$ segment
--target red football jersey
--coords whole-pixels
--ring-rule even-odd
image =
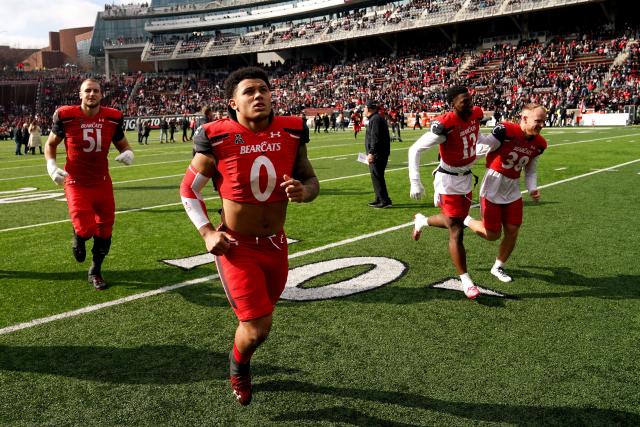
[[[520,177],[522,171],[531,159],[543,153],[547,146],[547,142],[542,136],[538,135],[528,140],[518,124],[507,122],[502,122],[494,128],[492,135],[502,143],[499,149],[487,154],[487,167],[504,175],[510,178],[516,179]]]
[[[309,130],[299,117],[274,116],[268,127],[261,132],[253,132],[232,119],[226,118],[202,125],[194,136],[195,152],[213,154],[216,159],[217,173],[214,177],[216,187],[222,198],[243,203],[279,202],[287,199],[286,193],[280,186],[286,173],[291,177],[299,145],[309,142]]]
[[[480,107],[475,106],[469,121],[464,121],[455,112],[449,112],[434,119],[431,125],[431,131],[438,135],[442,135],[446,137],[446,141],[439,145],[439,150],[442,160],[448,165],[458,167],[468,165],[474,162],[476,158],[476,152],[475,148],[480,128],[480,120],[482,120],[484,113]]]
[[[110,179],[108,171],[108,152],[112,141],[119,141],[124,138],[123,125],[123,116],[121,112],[115,109],[106,107],[100,107],[98,113],[93,117],[88,117],[82,112],[81,107],[77,106],[64,106],[57,109],[53,116],[52,132],[60,138],[64,138],[66,151],[66,158],[65,169],[69,176],[66,182],[70,184],[77,184],[87,186]]]

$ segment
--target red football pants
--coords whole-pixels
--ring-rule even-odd
[[[112,184],[110,180],[90,187],[71,184],[65,185],[65,192],[67,200],[70,217],[75,231],[78,236],[87,239],[97,236],[105,239],[111,237],[115,214],[115,205]]]

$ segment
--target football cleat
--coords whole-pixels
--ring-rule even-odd
[[[79,238],[74,232],[72,240],[72,251],[73,255],[77,262],[84,262],[86,258],[86,254],[85,239]]]
[[[479,296],[480,292],[478,288],[476,286],[472,285],[470,286],[465,288],[464,291],[465,296],[469,299],[474,299]]]
[[[380,203],[379,199],[374,201],[370,202],[369,201],[368,206],[373,207],[374,207]]]
[[[506,273],[502,267],[495,267],[490,270],[490,271],[492,275],[493,275],[501,281],[507,283],[512,281],[513,279]]]
[[[419,213],[418,213],[414,215],[414,228],[412,234],[412,239],[415,241],[419,240],[421,236],[421,232],[423,227],[427,226],[427,218],[423,215]]]
[[[89,274],[88,279],[89,283],[93,285],[93,287],[97,290],[103,290],[107,288],[108,286],[107,284],[101,276],[102,275],[96,274]]]
[[[249,405],[252,398],[252,394],[251,375],[231,375],[230,378],[233,394],[240,404],[244,406]]]

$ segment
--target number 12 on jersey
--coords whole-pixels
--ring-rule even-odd
[[[476,142],[477,138],[475,133],[470,133],[467,139],[467,135],[462,136],[463,146],[463,159],[467,159],[475,156],[476,152]]]

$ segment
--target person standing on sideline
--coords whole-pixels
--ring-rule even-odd
[[[142,119],[139,116],[136,120],[136,126],[137,130],[138,142],[141,146],[143,142],[144,132],[144,128]]]
[[[182,133],[182,141],[183,143],[188,141],[189,139],[187,135],[187,132],[189,128],[189,120],[187,116],[183,116],[181,123]]]
[[[124,134],[122,113],[115,109],[101,106],[102,93],[99,81],[92,79],[87,79],[82,82],[80,92],[81,105],[58,107],[53,116],[53,126],[45,146],[45,156],[49,175],[56,184],[64,186],[70,216],[73,226],[72,253],[77,262],[83,262],[86,257],[85,241],[93,238],[92,263],[88,272],[88,280],[96,290],[103,290],[108,286],[101,274],[101,266],[110,249],[115,213],[115,204],[111,178],[109,174],[107,156],[112,142],[120,154],[114,159],[128,166],[133,162],[134,155]],[[66,150],[66,162],[63,170],[56,165],[57,146],[64,140]]]
[[[373,188],[376,196],[375,200],[369,203],[369,206],[375,208],[392,208],[392,202],[388,194],[384,175],[390,153],[390,138],[388,126],[386,121],[379,113],[380,106],[377,101],[371,100],[366,103],[365,111],[365,115],[368,119],[365,135],[365,150],[370,171]]]
[[[26,122],[24,122],[22,128],[22,137],[21,144],[24,145],[24,155],[28,154],[29,150],[29,141],[30,137],[29,128],[29,124]]]
[[[36,120],[34,120],[29,127],[29,137],[28,146],[32,155],[35,155],[36,146],[39,150],[40,154],[44,154],[43,153],[41,142],[41,129]]]
[[[163,144],[163,141],[167,143],[169,143],[169,139],[168,135],[169,125],[167,119],[166,121],[166,117],[162,117],[160,121],[160,129],[161,133],[160,140],[160,144]]]
[[[521,172],[525,170],[525,184],[532,201],[538,202],[541,194],[537,188],[537,160],[547,147],[547,142],[540,134],[546,120],[546,110],[538,104],[528,104],[522,108],[520,124],[504,122],[497,125],[490,135],[482,137],[477,147],[477,156],[487,154],[487,172],[484,176],[480,191],[482,221],[476,220],[469,216],[465,217],[464,224],[477,234],[489,241],[499,240],[503,229],[504,236],[500,244],[497,258],[490,272],[502,282],[511,282],[512,278],[504,270],[504,266],[514,249],[523,216],[523,202],[519,184]]]
[[[15,128],[14,132],[15,132],[14,137],[15,145],[16,143],[15,155],[22,155],[22,151],[21,153],[22,147],[22,126],[18,123]]]
[[[421,117],[421,113],[418,111],[416,111],[415,115],[415,119],[413,129],[414,131],[416,127],[419,127],[420,130],[422,130]]]
[[[227,298],[239,321],[230,355],[230,380],[233,394],[240,404],[249,405],[252,397],[250,361],[254,352],[267,338],[272,325],[274,307],[284,289],[288,274],[288,252],[287,239],[283,230],[288,202],[311,202],[319,193],[319,182],[306,154],[310,131],[299,117],[273,115],[271,88],[267,74],[260,68],[249,67],[236,70],[225,80],[224,87],[229,117],[214,121],[199,127],[194,140],[195,154],[181,183],[180,192],[185,210],[203,238],[207,251],[215,255],[215,261]],[[210,222],[201,192],[212,177],[222,200],[221,224],[216,228]]]
[[[427,217],[417,212],[414,218],[414,227],[412,239],[419,240],[423,226],[431,226],[449,229],[449,253],[462,282],[465,295],[470,299],[475,299],[480,293],[467,272],[466,254],[463,242],[464,220],[468,214],[472,198],[473,177],[471,168],[476,158],[475,148],[478,138],[483,112],[480,107],[474,107],[472,97],[465,86],[452,86],[447,90],[446,99],[453,110],[433,119],[430,131],[421,136],[410,148],[408,155],[410,187],[410,197],[417,200],[424,196],[425,191],[420,179],[419,169],[421,152],[435,146],[439,146],[440,162],[434,174],[434,205],[440,207],[441,214]]]
[[[172,117],[169,121],[170,143],[175,143],[174,135],[176,130],[176,119]]]

